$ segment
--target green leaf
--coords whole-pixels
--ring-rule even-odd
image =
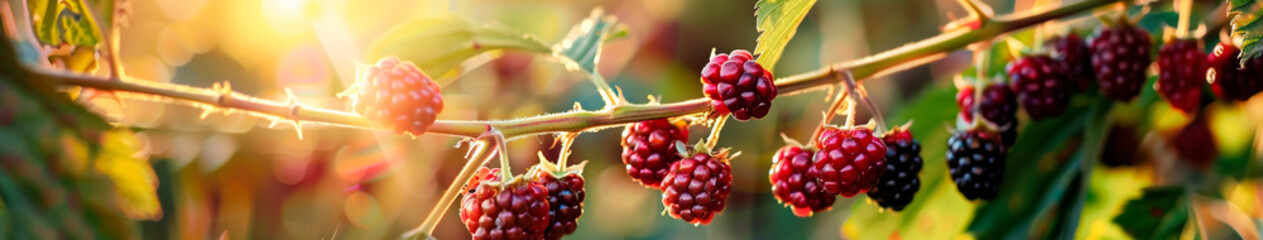
[[[1129,234],[1137,239],[1174,239],[1178,238],[1188,218],[1188,213],[1186,191],[1183,187],[1166,187],[1164,188],[1153,188],[1145,189],[1143,194],[1140,198],[1128,201],[1123,210],[1113,221],[1119,225]]]
[[[436,77],[447,75],[470,58],[489,51],[509,49],[548,54],[552,53],[549,47],[534,37],[522,33],[501,24],[476,24],[456,16],[446,15],[415,20],[402,24],[378,38],[368,49],[367,57],[373,61],[389,56],[395,56],[413,62],[424,71]]]
[[[774,69],[781,56],[786,45],[794,36],[799,25],[817,0],[760,0],[756,5],[756,12],[757,30],[761,33],[757,40],[757,45],[753,54],[759,55],[757,62],[769,70]]]
[[[1259,19],[1263,14],[1263,4],[1259,4],[1256,0],[1230,0],[1229,15],[1235,15],[1231,21],[1232,29],[1232,38],[1241,40],[1241,46],[1242,51],[1240,56],[1243,67],[1247,60],[1257,58],[1263,55],[1263,47],[1261,47],[1260,40],[1263,40],[1263,19]]]
[[[607,39],[614,37],[622,37],[626,35],[626,31],[613,32],[616,20],[613,16],[605,15],[603,10],[599,8],[593,10],[590,16],[579,24],[573,27],[566,38],[552,47],[555,56],[568,70],[579,71],[596,76],[596,69],[603,46]]]
[[[56,46],[66,44],[76,46],[94,46],[101,41],[102,37],[101,31],[92,12],[82,0],[31,0],[27,5],[33,19],[32,23],[37,37],[43,44]]]
[[[127,215],[133,219],[156,220],[161,218],[162,210],[157,197],[157,177],[147,159],[136,156],[140,148],[140,144],[134,133],[125,129],[115,129],[101,134],[101,151],[97,156],[94,163],[97,170],[109,177],[119,195],[118,205]]]

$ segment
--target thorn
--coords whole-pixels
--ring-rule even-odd
[[[576,111],[583,111],[583,109],[580,102],[576,101],[575,103],[574,101],[573,110]]]
[[[296,131],[298,138],[298,139],[302,140],[303,138],[302,124],[301,123],[299,120],[292,120],[292,124],[294,127]]]

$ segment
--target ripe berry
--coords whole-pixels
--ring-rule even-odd
[[[1159,70],[1159,77],[1154,87],[1157,93],[1169,102],[1174,108],[1186,113],[1194,113],[1199,109],[1203,81],[1206,77],[1206,66],[1205,61],[1206,57],[1201,50],[1201,43],[1195,39],[1176,39],[1166,43],[1159,51],[1157,63]]]
[[[1076,34],[1072,32],[1065,36],[1054,37],[1047,40],[1046,44],[1056,57],[1057,62],[1061,68],[1061,72],[1069,83],[1067,88],[1077,91],[1087,90],[1092,86],[1094,77],[1092,72],[1091,53],[1089,48],[1085,42]]]
[[[538,183],[523,180],[519,178],[505,183],[483,181],[476,188],[474,194],[467,194],[462,201],[460,216],[473,239],[542,239],[546,229],[549,225],[549,203],[547,198],[549,193],[543,186]]]
[[[1018,121],[1016,115],[1018,105],[1012,89],[1007,84],[1001,83],[995,83],[986,85],[982,94],[982,100],[977,107],[981,111],[980,113],[983,118],[1004,129],[1002,136],[1005,146],[1012,146],[1016,139]],[[958,91],[956,98],[957,104],[961,111],[960,116],[968,123],[973,123],[974,99],[975,96],[973,87],[966,86]]]
[[[688,131],[683,122],[672,122],[666,119],[656,119],[631,124],[623,131],[621,144],[623,148],[622,159],[625,164],[627,174],[635,181],[647,187],[658,189],[660,184],[667,172],[669,165],[681,159],[675,148],[676,141],[688,141]]]
[[[735,50],[728,54],[720,54],[712,57],[710,61],[701,71],[701,81],[704,85],[704,93],[710,99],[713,109],[720,114],[726,114],[731,113],[734,118],[742,121],[762,118],[769,112],[772,100],[776,97],[777,92],[772,73],[753,60],[753,56],[747,50]]]
[[[880,179],[879,183],[870,190],[867,195],[881,206],[897,211],[904,209],[912,200],[920,186],[920,180],[918,175],[922,168],[923,164],[920,154],[921,146],[906,129],[896,128],[882,137],[887,147],[886,160],[886,170]]]
[[[1150,53],[1151,41],[1149,33],[1143,29],[1130,24],[1125,23],[1119,26],[1098,29],[1095,35],[1089,40],[1092,53],[1091,60],[1093,68],[1102,90],[1108,98],[1118,101],[1129,101],[1138,95],[1142,86],[1146,80],[1145,71],[1151,61]]]
[[[732,187],[731,167],[727,161],[725,153],[713,156],[705,153],[699,153],[690,158],[686,158],[672,164],[663,184],[662,202],[672,217],[694,224],[709,224],[715,215],[719,214],[724,208]]]
[[[999,192],[999,188],[1003,181],[1005,168],[1005,160],[1007,156],[1006,148],[1002,143],[1000,137],[993,131],[976,128],[958,132],[948,139],[948,148],[946,156],[950,174],[958,189],[965,197],[971,200],[976,199],[994,199]]]
[[[411,62],[403,61],[394,57],[387,57],[379,61],[367,70],[366,78],[359,80],[354,106],[355,111],[375,124],[392,129],[397,133],[405,133],[413,135],[421,135],[434,123],[437,116],[443,109],[443,102],[439,86],[419,68]]]
[[[1203,113],[1198,115],[1188,124],[1181,130],[1172,137],[1168,143],[1181,159],[1193,166],[1200,169],[1205,169],[1212,165],[1218,154],[1216,140],[1214,134],[1209,128],[1208,115]]]
[[[500,170],[499,168],[494,168],[480,167],[473,175],[467,183],[462,189],[465,194],[473,194],[478,186],[484,181],[498,181],[498,178]]]
[[[1060,115],[1064,112],[1069,102],[1069,98],[1065,79],[1061,71],[1062,69],[1052,58],[1044,55],[1032,55],[1017,59],[1007,65],[1007,72],[1012,83],[1012,88],[1017,94],[1017,99],[1032,119],[1037,120]]]
[[[1239,56],[1241,51],[1238,47],[1228,43],[1220,43],[1208,57],[1209,69],[1206,76],[1211,85],[1213,90],[1219,97],[1233,101],[1244,101],[1263,90],[1263,58],[1255,58],[1245,62],[1244,69],[1241,64]]]
[[[544,171],[539,171],[537,175],[536,181],[544,187],[548,192],[547,200],[550,207],[549,213],[548,213],[550,221],[544,236],[547,239],[560,239],[566,235],[572,234],[577,229],[577,221],[583,212],[583,202],[585,198],[584,179],[579,173],[572,172],[566,173],[560,178],[551,173]]]
[[[815,178],[806,175],[811,165],[813,151],[795,146],[784,146],[777,151],[773,158],[773,163],[769,173],[769,180],[772,186],[772,191],[777,200],[790,208],[795,215],[801,217],[809,217],[815,212],[829,210],[836,200],[836,195],[826,193]]]
[[[886,168],[886,156],[887,148],[880,138],[873,136],[872,129],[862,126],[847,128],[828,127],[821,133],[816,142],[817,151],[814,156],[812,165],[808,172],[808,176],[819,180],[827,193],[832,194],[839,194],[848,198],[860,193],[865,193],[876,184]]]

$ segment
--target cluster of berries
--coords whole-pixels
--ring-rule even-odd
[[[804,147],[792,143],[779,149],[774,156],[772,166],[768,172],[774,196],[797,216],[808,217],[814,213],[829,210],[839,195],[848,198],[863,193],[883,207],[899,211],[908,205],[920,187],[919,174],[922,164],[920,146],[905,127],[896,128],[881,136],[876,136],[868,126],[840,127],[826,126],[812,146]]]
[[[559,172],[556,166],[545,162],[534,167],[523,177],[515,177],[506,181],[500,179],[500,169],[482,167],[477,171],[464,188],[460,211],[460,219],[474,239],[559,239],[566,235],[572,234],[576,229],[578,219],[583,212],[583,202],[585,198],[584,179],[581,174],[583,164]]]
[[[732,184],[731,167],[726,153],[711,154],[705,151],[689,155],[680,149],[688,138],[687,124],[683,121],[662,119],[656,119],[630,124],[623,133],[621,143],[623,147],[622,158],[629,176],[635,181],[646,187],[662,191],[662,201],[671,216],[694,224],[707,224],[725,208],[727,199],[731,192]]]

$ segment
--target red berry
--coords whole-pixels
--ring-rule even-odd
[[[477,186],[479,186],[482,182],[487,181],[499,181],[499,176],[500,168],[494,168],[480,167],[473,175],[467,183],[462,189],[466,194],[473,194]]]
[[[1214,134],[1210,129],[1207,114],[1199,114],[1187,125],[1170,139],[1168,143],[1181,159],[1193,166],[1201,169],[1205,169],[1212,165],[1218,154],[1218,149]]]
[[[1159,69],[1159,77],[1155,85],[1156,92],[1170,103],[1174,108],[1187,113],[1194,113],[1199,109],[1202,87],[1205,78],[1206,66],[1205,61],[1206,57],[1201,50],[1201,43],[1195,39],[1177,39],[1168,42],[1160,49],[1157,62]]]
[[[538,183],[517,179],[503,184],[484,181],[477,186],[473,194],[467,194],[462,201],[461,218],[474,239],[542,239],[549,224],[549,213],[548,190]]]
[[[683,122],[672,122],[666,119],[656,119],[631,124],[623,131],[621,144],[623,148],[622,159],[626,167],[627,174],[635,181],[647,187],[659,189],[659,185],[665,175],[670,164],[681,159],[675,148],[676,141],[688,141],[688,131]]]
[[[1046,41],[1046,44],[1056,57],[1057,62],[1061,67],[1065,79],[1069,81],[1068,88],[1077,91],[1088,90],[1093,84],[1094,76],[1092,72],[1091,53],[1087,44],[1076,34],[1072,32],[1064,37],[1060,36],[1051,38]]]
[[[813,151],[794,146],[786,146],[779,149],[774,156],[772,166],[769,172],[769,180],[772,186],[772,191],[777,200],[790,208],[795,215],[801,217],[809,217],[815,212],[821,212],[830,209],[836,199],[836,195],[826,193],[817,180],[806,175],[811,165]]]
[[[714,216],[722,212],[726,204],[726,200],[731,193],[732,185],[731,167],[723,155],[715,156],[704,153],[699,153],[690,158],[686,158],[672,164],[663,184],[662,202],[672,217],[694,224],[708,224],[712,221]]]
[[[1102,90],[1108,98],[1118,101],[1129,101],[1139,95],[1141,87],[1146,81],[1145,71],[1151,61],[1150,53],[1151,45],[1151,38],[1148,32],[1134,25],[1124,24],[1125,25],[1098,29],[1095,35],[1089,40],[1092,53],[1091,59],[1094,71]]]
[[[1007,84],[1001,83],[993,83],[985,86],[982,96],[982,100],[977,107],[980,111],[982,117],[999,127],[1004,129],[1003,140],[1006,146],[1012,146],[1016,138],[1018,121],[1016,116],[1018,104],[1014,96],[1013,90]],[[972,123],[974,99],[975,96],[973,87],[966,87],[959,90],[957,96],[957,104],[961,111],[960,116],[968,123]]]
[[[1208,57],[1209,69],[1206,76],[1211,85],[1213,91],[1221,98],[1233,101],[1245,101],[1263,90],[1263,58],[1255,58],[1245,62],[1243,68],[1240,62],[1240,49],[1233,45],[1221,42]]]
[[[1065,79],[1061,71],[1063,69],[1051,58],[1044,55],[1033,55],[1020,58],[1009,63],[1007,67],[1007,72],[1012,83],[1012,88],[1017,94],[1017,99],[1032,119],[1037,120],[1060,115],[1064,112],[1069,102],[1069,97]]]
[[[577,229],[577,221],[583,212],[583,202],[585,199],[584,178],[577,173],[567,173],[559,178],[548,172],[540,171],[537,176],[536,181],[543,186],[548,192],[547,200],[550,207],[549,216],[550,222],[545,232],[545,239],[560,239],[566,235],[572,234]]]
[[[989,130],[977,128],[958,132],[948,139],[948,149],[946,153],[946,160],[948,164],[950,174],[958,190],[968,199],[993,199],[997,196],[1004,177],[1005,163],[1007,156],[1006,148],[998,134]]]
[[[886,159],[887,167],[878,184],[871,189],[867,196],[883,207],[889,208],[895,211],[902,211],[913,199],[920,186],[919,173],[922,169],[923,163],[921,156],[921,147],[908,130],[897,128],[883,136],[883,140],[887,148]]]
[[[813,157],[812,167],[808,171],[808,176],[818,179],[827,193],[832,194],[839,194],[848,198],[867,191],[877,184],[878,180],[886,169],[886,156],[887,148],[881,139],[874,136],[871,129],[861,126],[846,128],[827,127],[817,139],[816,146],[818,150]]]
[[[354,107],[356,112],[365,117],[373,123],[384,127],[393,129],[397,133],[405,133],[413,135],[422,135],[435,121],[437,116],[443,109],[443,102],[439,86],[419,68],[412,63],[393,57],[387,57],[379,61],[373,66],[369,68],[366,77],[359,80]]]
[[[709,63],[702,68],[701,75],[701,80],[705,94],[711,101],[712,108],[719,114],[731,114],[735,119],[743,121],[753,118],[758,119],[766,116],[770,109],[772,100],[776,97],[777,91],[772,73],[753,60],[753,56],[747,50],[735,50],[730,54],[720,54],[712,57]]]

